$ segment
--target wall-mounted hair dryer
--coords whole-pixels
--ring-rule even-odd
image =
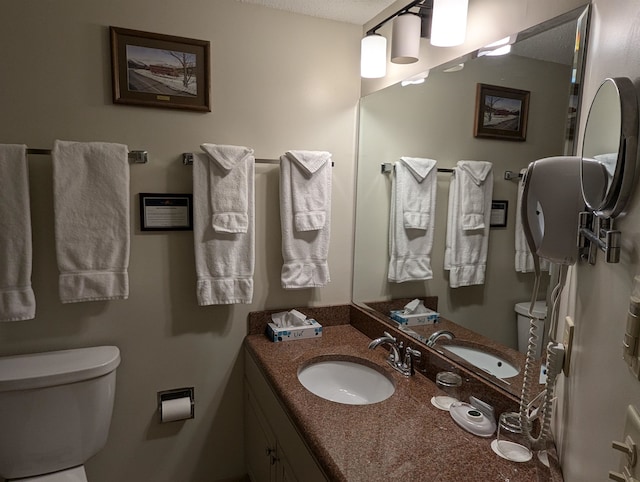
[[[527,437],[532,448],[543,449],[547,440],[550,436],[550,427],[555,381],[561,370],[564,362],[564,345],[554,340],[557,322],[557,306],[568,267],[577,262],[579,255],[577,236],[580,212],[584,210],[580,174],[582,159],[578,157],[559,156],[540,159],[530,163],[523,179],[524,184],[521,215],[524,234],[533,257],[536,276],[529,314],[531,321],[530,337],[525,364],[520,408],[522,431]],[[532,399],[531,391],[537,385],[534,379],[536,375],[535,370],[537,338],[537,323],[543,322],[533,315],[533,307],[538,295],[541,274],[539,258],[543,258],[560,265],[560,277],[551,297],[549,340],[547,347],[547,379],[544,391]],[[537,437],[532,436],[532,420],[538,414],[542,417],[541,430]]]
[[[560,156],[540,159],[530,163],[525,174],[522,204],[522,220],[525,237],[532,253],[555,263],[563,265],[572,265],[578,260],[577,232],[579,213],[585,209],[581,189],[580,175],[581,157]]]

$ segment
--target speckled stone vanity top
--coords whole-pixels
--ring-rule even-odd
[[[556,461],[552,460],[553,471],[544,466],[534,457],[532,461],[525,463],[509,462],[497,456],[490,448],[491,438],[481,438],[464,431],[453,421],[448,412],[437,409],[430,402],[432,396],[443,393],[426,377],[420,374],[407,378],[391,369],[386,363],[387,351],[381,348],[368,350],[370,338],[350,324],[325,326],[322,338],[273,343],[264,334],[250,334],[244,339],[246,348],[281,401],[284,408],[330,480],[354,482],[391,481],[510,481],[562,481]],[[369,405],[345,405],[325,400],[306,390],[297,379],[298,369],[315,358],[328,355],[336,357],[357,357],[368,361],[387,373],[395,384],[395,393],[385,401]]]

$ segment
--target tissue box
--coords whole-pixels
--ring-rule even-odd
[[[412,314],[404,314],[403,310],[392,310],[390,313],[391,318],[398,323],[405,326],[427,325],[437,323],[439,320],[439,313],[429,309],[428,308],[426,313]]]
[[[313,338],[317,338],[322,336],[322,327],[315,319],[308,319],[306,320],[311,323],[303,326],[278,327],[273,323],[268,323],[267,326],[266,333],[270,340],[274,342],[279,342],[293,340]]]

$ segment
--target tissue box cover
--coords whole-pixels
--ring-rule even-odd
[[[390,313],[391,318],[398,323],[405,326],[427,325],[437,323],[439,320],[439,313],[429,309],[426,313],[412,314],[404,314],[403,310],[392,310]]]
[[[270,340],[274,342],[279,342],[293,340],[322,337],[322,326],[314,319],[309,319],[306,321],[311,323],[303,326],[295,326],[278,328],[274,323],[268,323],[267,326],[266,333]]]

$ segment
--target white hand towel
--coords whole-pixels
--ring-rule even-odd
[[[331,158],[331,154],[324,151],[287,151],[286,156],[297,165],[298,169],[292,169],[292,185],[305,187],[301,189],[292,189],[292,204],[294,216],[294,224],[296,231],[313,231],[322,229],[325,225],[327,213],[327,200],[330,201],[331,171],[330,166],[325,169]],[[318,172],[321,168],[323,172]]]
[[[463,193],[462,202],[462,217],[461,221],[463,230],[469,230],[484,229],[485,225],[485,208],[486,202],[484,184],[487,177],[491,172],[492,168],[492,163],[481,161],[458,161],[458,168],[465,172],[460,177],[461,188]]]
[[[254,199],[254,182],[255,160],[250,149],[244,147],[224,146],[215,146],[207,144],[207,154],[194,153],[193,172],[194,237],[197,284],[197,301],[200,306],[219,304],[251,303],[253,295],[253,278],[255,258]],[[223,168],[222,163],[228,168]]]
[[[207,144],[202,144],[200,148],[209,155],[211,163],[209,174],[211,186],[210,195],[210,203],[212,211],[212,227],[216,232],[239,233],[246,233],[248,228],[248,163],[255,162],[248,159],[253,158],[253,150],[248,147]]]
[[[522,204],[522,197],[524,190],[524,174],[527,169],[520,170],[521,175],[517,193],[515,231],[515,271],[525,273],[534,271],[534,266],[533,257],[526,240],[523,229],[521,208]],[[549,260],[543,258],[539,258],[541,271],[549,271],[550,264]]]
[[[104,300],[127,299],[129,294],[128,269],[130,249],[129,171],[127,145],[97,142],[85,143],[56,140],[52,154],[53,171],[56,252],[59,271],[59,296],[63,303]]]
[[[31,283],[32,257],[32,247],[28,168],[25,145],[0,145],[0,321],[13,321],[26,320],[35,318],[35,298]]]
[[[331,190],[331,154],[324,151],[289,151],[280,158],[280,197],[283,264],[281,274],[281,282],[284,289],[298,289],[325,286],[330,280],[329,270],[327,262],[330,236]]]
[[[437,178],[436,161],[431,159],[403,157],[394,166],[390,212],[389,239],[389,248],[390,258],[388,274],[389,281],[398,283],[402,282],[432,279],[431,254],[433,243]]]
[[[493,185],[493,174],[490,167],[486,173],[486,166],[492,164],[484,161],[460,161],[454,171],[450,185],[444,270],[449,270],[449,283],[451,288],[482,284],[484,283],[488,248],[491,204]],[[482,228],[469,229],[471,218],[467,217],[467,229],[463,225],[464,215],[476,215],[474,223]],[[477,185],[475,181],[478,172],[484,172],[484,180]],[[482,169],[476,169],[474,165],[470,170],[469,164],[475,162],[483,164]],[[482,201],[482,208],[478,207],[478,200],[481,195]],[[482,219],[476,219],[481,209],[483,213]],[[468,176],[472,177],[471,172],[476,173],[472,179],[464,179]],[[467,192],[470,187],[474,193]],[[472,199],[468,198],[472,193]]]

